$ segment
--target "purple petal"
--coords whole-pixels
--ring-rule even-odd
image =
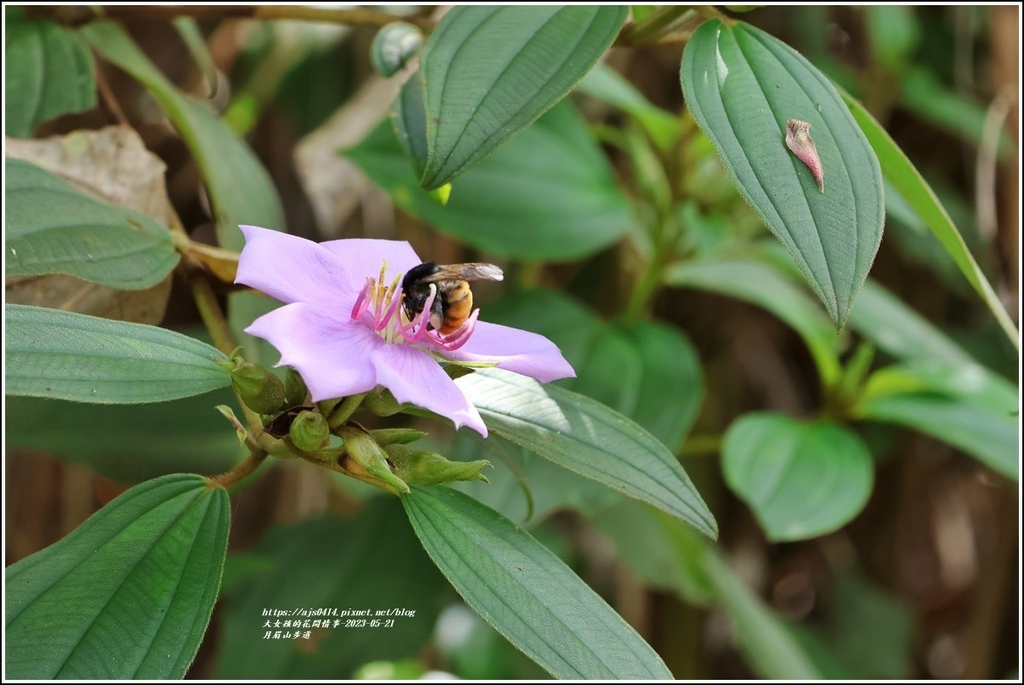
[[[363,285],[367,276],[377,278],[381,267],[385,261],[388,266],[384,285],[390,285],[392,279],[397,275],[402,274],[422,262],[408,242],[404,241],[373,239],[345,239],[320,243],[320,247],[330,252],[340,267],[345,287],[358,291]]]
[[[357,289],[347,287],[349,279],[344,277],[342,264],[331,250],[326,250],[313,241],[260,227],[242,225],[241,229],[247,241],[241,253],[235,282],[250,286],[285,303],[302,302],[314,302],[343,307],[347,301],[349,310],[365,279],[365,275],[360,277]]]
[[[457,427],[465,425],[487,437],[487,430],[478,412],[454,382],[441,368],[436,360],[423,350],[403,345],[386,345],[375,350],[373,356],[379,382],[390,390],[399,402],[407,402],[427,409],[452,420]]]
[[[343,397],[373,389],[378,384],[377,375],[371,358],[378,347],[393,347],[364,325],[351,320],[346,311],[337,317],[326,315],[319,306],[300,302],[286,305],[258,318],[246,331],[271,343],[281,354],[279,365],[288,365],[297,369],[310,391],[313,401]]]
[[[496,324],[477,321],[472,337],[460,349],[442,354],[453,361],[481,362],[498,362],[497,367],[534,378],[545,383],[557,379],[576,376],[575,372],[555,345],[545,337],[534,333]]]

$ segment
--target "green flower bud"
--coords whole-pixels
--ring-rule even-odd
[[[305,404],[308,392],[305,384],[300,374],[293,367],[287,367],[284,385],[284,390],[287,406],[296,406]]]
[[[289,435],[294,445],[305,453],[322,448],[328,440],[330,435],[330,430],[326,420],[320,413],[306,410],[299,413],[292,422],[289,431]]]
[[[433,485],[457,481],[470,481],[481,480],[489,482],[481,472],[483,468],[491,467],[490,461],[480,460],[469,462],[451,461],[436,453],[418,450],[401,444],[391,444],[383,448],[394,465],[394,473],[406,482],[428,485]]]
[[[408,493],[410,490],[407,484],[393,473],[388,463],[388,455],[372,437],[362,428],[350,424],[338,429],[338,434],[343,440],[349,458],[344,465],[345,470],[352,476],[375,485],[396,494]]]
[[[426,436],[428,434],[418,430],[406,428],[388,428],[386,429],[380,429],[370,430],[370,434],[379,445],[384,446],[396,444],[406,444],[414,442]]]
[[[236,365],[230,372],[233,388],[245,404],[254,411],[260,414],[273,414],[282,410],[288,405],[285,396],[284,385],[280,379],[261,366],[245,361],[239,356],[232,355],[231,361]]]
[[[394,22],[380,29],[375,36],[370,48],[371,62],[375,70],[383,76],[390,77],[402,69],[405,65],[420,49],[423,43],[423,35],[419,28],[411,24],[400,22]]]
[[[390,391],[383,389],[378,389],[378,391],[371,392],[362,400],[362,406],[377,416],[387,417],[399,413],[404,406],[396,400]]]

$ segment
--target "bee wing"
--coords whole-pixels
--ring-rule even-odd
[[[461,263],[463,264],[442,265],[439,271],[423,279],[426,282],[438,282],[447,280],[486,281],[503,281],[503,272],[498,266],[487,263]]]

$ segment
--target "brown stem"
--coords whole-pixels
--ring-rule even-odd
[[[127,127],[129,122],[118,102],[102,70],[97,68],[96,71],[96,82],[98,90],[106,105],[117,121],[119,125]]]
[[[989,557],[983,561],[976,585],[974,601],[970,619],[963,633],[963,651],[966,658],[966,667],[961,677],[968,679],[1003,678],[1006,673],[999,671],[996,657],[1000,646],[1001,629],[1007,622],[1007,613],[1012,605],[1013,580],[1017,572],[1019,511],[1016,489],[1003,484],[994,494],[996,519],[999,523],[995,548]]]
[[[430,19],[416,16],[405,17],[364,8],[350,9],[329,9],[290,5],[234,5],[212,6],[189,5],[147,6],[129,6],[103,5],[90,12],[77,12],[72,15],[58,7],[34,9],[33,16],[61,19],[66,23],[79,24],[100,17],[125,20],[140,19],[172,19],[180,17],[193,17],[199,19],[246,18],[265,20],[285,19],[364,26],[382,27],[392,22],[403,21],[415,24],[426,30],[433,29],[434,23]]]
[[[206,478],[211,487],[222,487],[227,488],[234,485],[257,470],[268,454],[264,449],[252,450],[245,460],[230,470],[218,476]]]

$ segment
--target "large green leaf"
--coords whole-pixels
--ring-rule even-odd
[[[620,237],[632,219],[631,205],[618,188],[607,160],[587,133],[582,119],[568,102],[555,107],[521,135],[461,177],[447,205],[441,206],[419,186],[408,155],[397,139],[390,123],[384,120],[355,147],[343,152],[363,169],[372,180],[387,191],[398,206],[467,243],[496,254],[535,260],[570,260],[592,254]]]
[[[216,218],[220,246],[239,251],[245,242],[238,224],[252,224],[274,229],[284,229],[284,214],[274,185],[268,174],[250,148],[207,106],[184,95],[159,71],[118,24],[107,21],[94,21],[82,28],[82,33],[99,54],[140,81],[165,110],[195,157],[209,192]]]
[[[426,488],[414,485],[412,492],[401,497],[410,521],[424,548],[466,602],[507,639],[555,677],[577,679],[669,679],[673,678],[658,655],[627,623],[553,553],[520,528],[468,496],[445,487]]]
[[[862,398],[852,412],[860,418],[894,423],[910,427],[956,446],[1012,480],[1018,480],[1020,444],[1019,417],[1019,390],[983,367],[973,364],[951,367],[940,364],[918,362],[879,370],[869,378]]]
[[[717,523],[679,463],[661,442],[634,422],[595,400],[554,386],[545,386],[529,378],[497,369],[486,369],[460,378],[456,382],[480,413],[490,431],[563,467],[599,482],[630,497],[647,502],[689,523],[706,535],[717,537]]]
[[[331,516],[271,529],[257,546],[241,555],[229,555],[225,571],[224,603],[215,676],[222,679],[308,679],[331,680],[352,678],[356,668],[370,661],[414,657],[429,640],[442,605],[453,597],[445,581],[418,543],[397,500],[383,496],[369,503],[359,516],[347,521]],[[264,609],[302,610],[296,617],[271,617],[272,622],[294,618],[301,622],[295,627],[276,626],[274,630],[311,633],[311,638],[265,640]],[[369,616],[341,615],[350,609],[370,611]],[[228,578],[245,574],[241,580],[229,586]],[[319,607],[327,610],[327,615],[314,615]],[[326,627],[312,623],[327,621]]]
[[[421,182],[424,188],[433,189],[447,183],[495,150],[498,146],[528,126],[569,92],[611,45],[629,12],[625,6],[457,6],[447,13],[431,35],[422,52],[420,73],[423,80],[426,110],[428,158]]]
[[[60,399],[99,404],[129,404],[166,401],[203,393],[231,384],[227,371],[215,363],[227,357],[210,345],[179,333],[151,326],[111,320],[45,308],[12,304],[5,306],[6,333],[5,350],[5,394]]]
[[[24,276],[61,273],[104,285],[133,290],[148,288],[162,281],[178,262],[179,256],[172,244],[169,231],[150,217],[130,209],[101,202],[84,195],[56,176],[28,162],[7,158],[5,162],[5,199],[6,203],[5,240],[5,263],[7,276]]]
[[[141,484],[118,497],[64,539],[6,569],[5,676],[16,679],[155,679],[182,678],[196,653],[207,627],[218,592],[227,544],[230,512],[226,490],[211,487],[200,476],[175,474]]]
[[[884,206],[881,171],[874,152],[846,106],[827,78],[796,51],[769,35],[743,22],[727,23],[715,20],[701,24],[687,43],[680,76],[687,105],[703,131],[710,137],[739,191],[788,250],[824,304],[834,324],[842,326],[869,271],[882,237]],[[787,121],[793,119],[810,123],[810,129],[824,173],[824,190],[819,189],[808,168],[785,145]]]
[[[844,98],[857,123],[863,131],[878,157],[886,177],[909,203],[955,261],[961,271],[992,312],[1009,338],[1019,350],[1019,332],[967,247],[961,235],[933,191],[914,166],[884,129],[856,100],[844,94]]]
[[[95,83],[92,61],[87,49],[77,34],[51,21],[36,21],[25,18],[21,9],[5,7],[4,82],[5,135],[17,138],[29,138],[37,124],[63,114],[82,111],[92,108],[96,103]]]
[[[726,434],[722,449],[724,476],[731,489],[749,504],[770,540],[787,541],[810,538],[836,530],[856,516],[867,502],[873,484],[873,466],[870,454],[857,434],[825,420],[804,425],[785,416],[767,413],[754,413],[746,415],[732,424]]]
[[[782,273],[765,262],[740,258],[712,258],[676,263],[666,269],[664,278],[668,285],[697,288],[736,297],[766,309],[793,328],[802,338],[815,361],[823,385],[830,386],[838,380],[841,370],[838,359],[838,339],[827,320],[806,293]]]
[[[98,405],[28,397],[6,397],[5,444],[8,449],[25,448],[54,453],[69,461],[87,465],[93,470],[121,483],[134,483],[168,474],[185,472],[212,475],[225,472],[241,458],[243,449],[230,425],[214,407],[219,404],[231,404],[234,400],[233,392],[225,387],[215,393],[158,404],[122,405]]]

